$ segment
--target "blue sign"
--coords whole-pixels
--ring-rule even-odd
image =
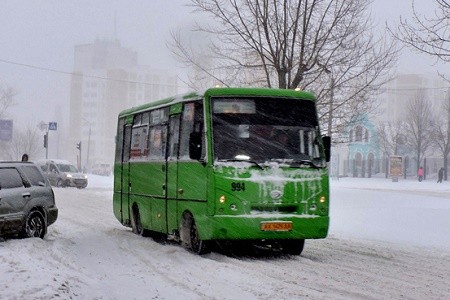
[[[13,121],[14,120],[0,120],[0,141],[11,141],[12,139]]]
[[[57,130],[57,122],[49,122],[48,130]]]

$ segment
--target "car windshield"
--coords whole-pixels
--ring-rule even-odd
[[[214,156],[216,161],[227,161],[240,160],[261,163],[272,161],[278,161],[291,164],[320,166],[324,165],[324,158],[319,146],[318,125],[314,103],[308,100],[269,98],[215,98],[213,102],[213,120]]]
[[[77,173],[78,171],[76,167],[72,165],[68,164],[58,164],[58,167],[60,171],[64,172]]]

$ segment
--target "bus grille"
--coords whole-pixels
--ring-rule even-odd
[[[282,205],[284,206],[279,205],[273,206],[275,205],[266,206],[268,205],[252,205],[251,208],[253,210],[263,212],[274,212],[289,213],[293,213],[297,211],[297,205]]]

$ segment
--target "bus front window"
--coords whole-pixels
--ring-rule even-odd
[[[213,118],[214,156],[216,161],[245,160],[261,163],[276,161],[291,163],[309,161],[317,165],[324,165],[324,158],[319,150],[318,135],[318,125],[314,103],[306,100],[263,98],[218,98],[213,100]]]

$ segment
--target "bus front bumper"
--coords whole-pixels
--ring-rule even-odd
[[[201,239],[206,240],[228,240],[251,239],[315,239],[324,238],[327,236],[329,225],[329,216],[297,215],[277,216],[277,218],[253,215],[222,216],[217,215],[215,216],[204,216],[200,218],[196,218],[197,227]]]

